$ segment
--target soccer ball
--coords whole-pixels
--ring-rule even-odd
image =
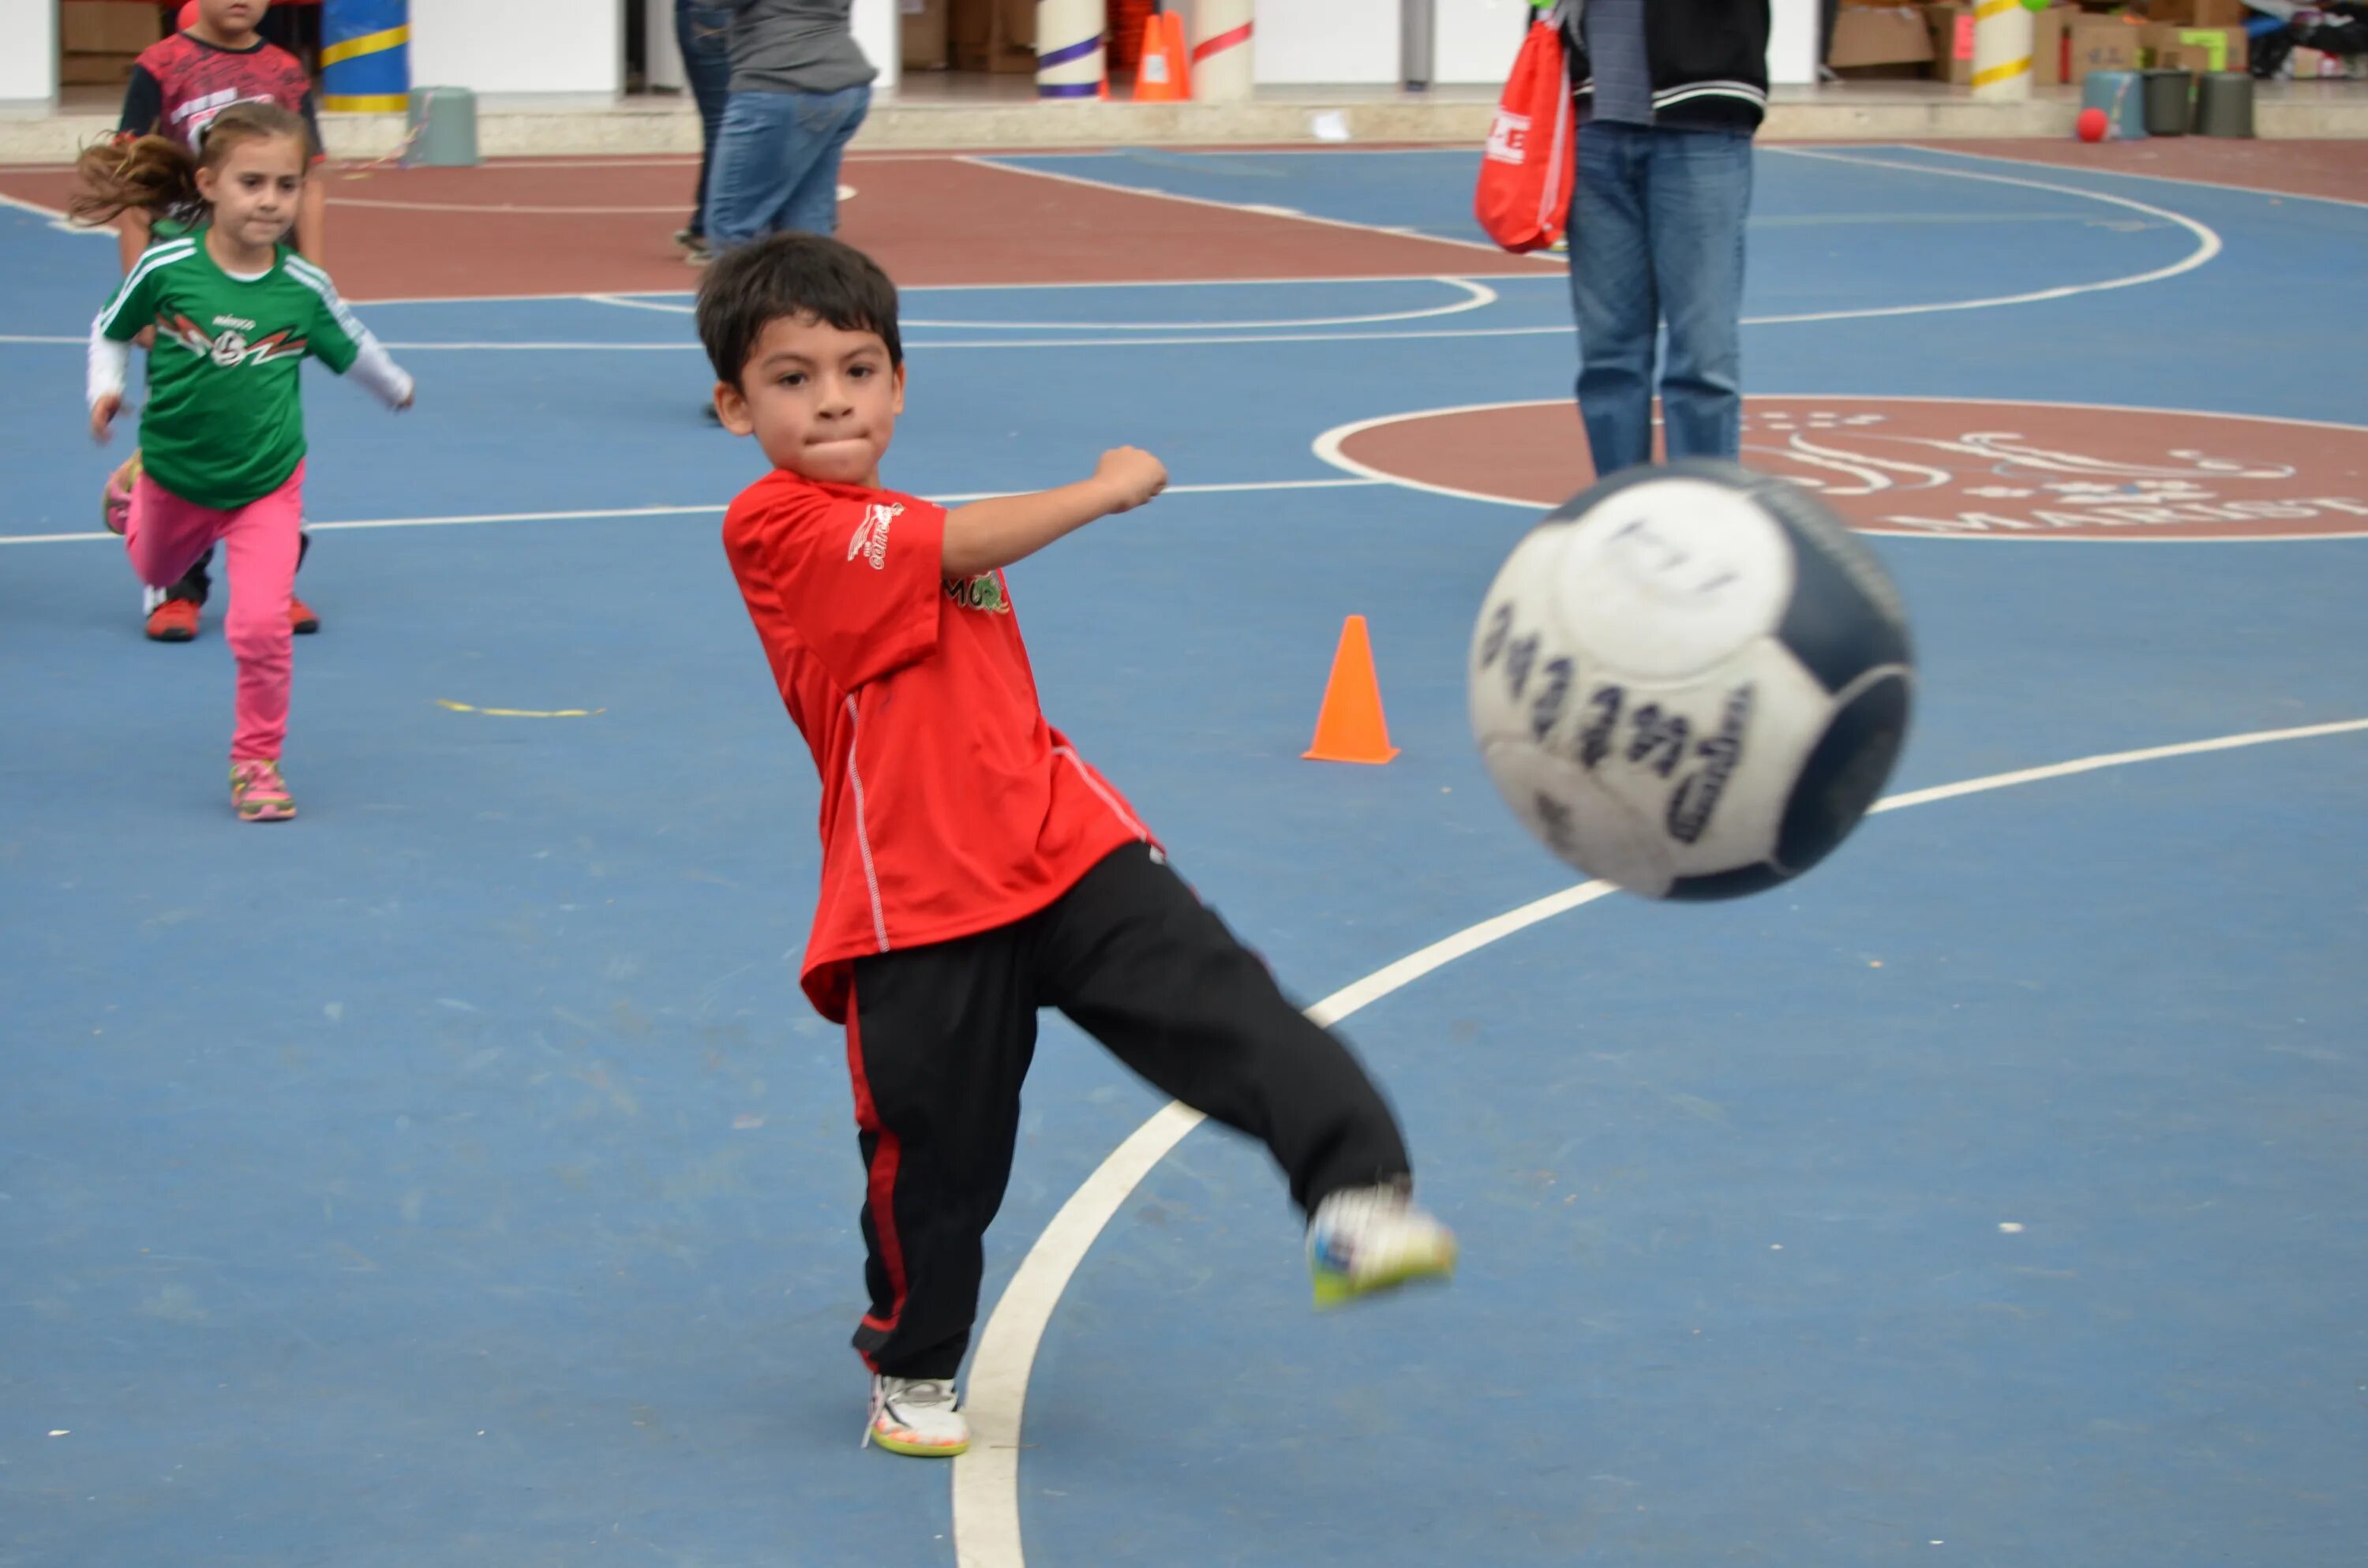
[[[1495,783],[1524,824],[1566,863],[1627,890],[1656,898],[1719,899],[1762,891],[1810,869],[1834,849],[1864,815],[1890,775],[1905,737],[1914,680],[1909,638],[1896,590],[1876,559],[1806,492],[1724,461],[1689,460],[1633,470],[1578,494],[1543,520],[1518,544],[1488,591],[1475,629],[1467,669],[1473,733]]]

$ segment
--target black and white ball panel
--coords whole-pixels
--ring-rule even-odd
[[[1904,737],[1913,677],[1905,617],[1882,566],[1806,494],[1728,463],[1690,462],[1634,471],[1577,496],[1520,542],[1491,588],[1475,630],[1468,672],[1474,737],[1501,791],[1530,831],[1572,865],[1650,896],[1708,900],[1760,891],[1816,864],[1853,828],[1886,780]]]

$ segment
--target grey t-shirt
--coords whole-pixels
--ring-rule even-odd
[[[1654,118],[1651,81],[1645,27],[1645,0],[1589,0],[1582,16],[1584,40],[1594,81],[1592,118],[1602,120],[1650,125]]]
[[[853,39],[849,22],[852,0],[731,0],[734,8],[730,32],[732,72],[728,87],[731,92],[833,93],[871,83],[878,74]]]

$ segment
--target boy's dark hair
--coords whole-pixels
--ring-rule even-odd
[[[903,364],[895,288],[882,269],[865,254],[833,238],[791,232],[731,250],[710,265],[700,290],[696,310],[697,328],[718,380],[736,386],[768,324],[781,318],[811,316],[837,330],[872,332],[883,340],[893,367]]]

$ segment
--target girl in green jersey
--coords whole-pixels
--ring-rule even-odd
[[[150,325],[156,329],[141,421],[141,468],[123,522],[132,569],[149,586],[169,585],[210,546],[222,547],[232,596],[225,633],[238,665],[236,725],[231,749],[233,804],[244,821],[283,821],[296,812],[279,767],[287,718],[291,659],[290,601],[298,554],[305,447],[298,369],[307,357],[350,374],[395,410],[410,406],[415,383],[343,304],[326,275],[287,245],[305,186],[310,142],[302,119],[272,104],[237,103],[214,119],[199,152],[162,136],[88,149],[79,165],[85,188],[72,209],[84,222],[105,222],[129,208],[193,218],[190,230],[148,247],[92,324],[87,392],[94,437],[105,443],[121,409],[131,340]]]

